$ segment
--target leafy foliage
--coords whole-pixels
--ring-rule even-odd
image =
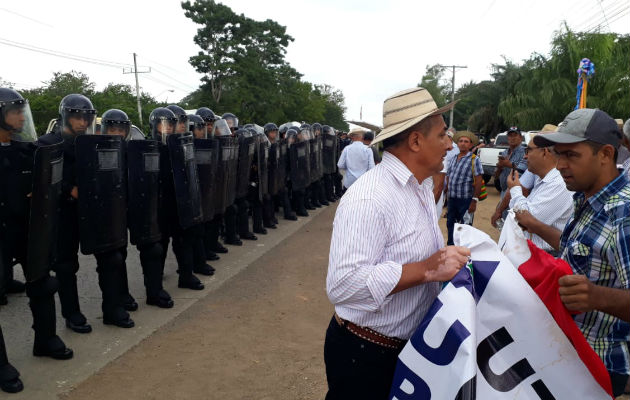
[[[345,111],[343,94],[327,85],[315,85],[301,80],[302,75],[285,61],[286,47],[294,40],[286,31],[285,27],[272,20],[257,21],[232,11],[229,7],[211,0],[185,1],[181,3],[187,17],[200,26],[193,40],[202,49],[188,61],[200,73],[204,74],[200,88],[185,98],[183,102],[187,108],[209,107],[219,113],[233,112],[243,121],[263,124],[270,121],[280,123],[291,120],[318,122],[331,125],[339,129],[349,129],[342,116]]]
[[[582,58],[590,58],[595,64],[596,72],[588,87],[587,107],[603,109],[614,118],[628,118],[628,107],[630,98],[630,35],[594,32],[587,33],[573,32],[566,26],[554,34],[549,55],[533,54],[519,65],[504,58],[504,63],[492,65],[492,80],[465,83],[456,91],[456,99],[460,100],[455,109],[454,123],[457,129],[467,129],[491,136],[514,124],[525,130],[536,130],[548,123],[557,124],[574,108],[576,101],[577,68]],[[435,67],[427,67],[427,71],[423,77],[421,85],[425,84],[439,104],[444,98],[443,93],[450,93],[448,85],[441,82],[442,76],[436,75]]]

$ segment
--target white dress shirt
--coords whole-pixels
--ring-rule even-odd
[[[420,185],[409,169],[396,157],[385,151],[381,163],[367,173],[344,194],[337,209],[333,225],[327,280],[327,294],[339,316],[360,326],[367,327],[387,336],[409,339],[440,291],[440,283],[434,282],[419,285],[390,295],[400,279],[403,265],[424,260],[444,246],[444,240],[437,223],[435,203],[430,177]]]
[[[557,169],[553,168],[548,172],[544,178],[535,180],[535,183],[528,197],[525,197],[522,192],[522,187],[517,185],[510,190],[511,197],[510,204],[510,208],[515,208],[529,211],[536,219],[561,231],[563,230],[567,222],[572,215],[574,207],[573,202],[573,192],[568,190],[562,177]],[[544,250],[552,250],[552,247],[537,235],[532,235],[531,240],[535,245]]]
[[[343,184],[347,189],[363,174],[375,166],[373,153],[370,147],[367,146],[360,141],[355,141],[350,145],[345,147],[337,164],[340,169],[345,169],[346,171]]]

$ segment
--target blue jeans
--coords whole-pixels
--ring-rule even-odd
[[[459,198],[449,197],[447,207],[447,220],[448,238],[447,245],[454,245],[453,239],[454,223],[463,223],[463,218],[466,212],[469,208],[472,198]]]

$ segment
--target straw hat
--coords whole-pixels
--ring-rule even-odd
[[[479,139],[477,135],[476,136],[473,132],[467,131],[459,131],[454,135],[453,139],[453,143],[457,143],[461,137],[466,137],[470,139],[473,145],[474,146],[475,146],[479,143]]]
[[[359,128],[352,128],[348,134],[349,137],[353,137],[360,134],[361,135],[363,135],[366,131],[365,129]]]
[[[426,118],[435,115],[439,115],[453,108],[455,102],[446,105],[442,107],[438,108],[430,93],[425,88],[415,87],[417,88],[408,89],[395,94],[384,101],[383,110],[383,128],[379,134],[374,138],[373,145],[396,135],[420,122]]]

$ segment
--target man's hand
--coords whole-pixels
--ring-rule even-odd
[[[505,158],[499,158],[499,160],[496,165],[497,165],[497,167],[507,168],[511,168],[512,167],[512,163],[509,159]]]
[[[519,174],[514,171],[512,171],[509,175],[508,173],[507,181],[507,185],[509,189],[518,185],[519,187],[520,185],[520,183]]]
[[[78,199],[78,190],[77,186],[74,186],[71,191],[70,194],[74,199]]]
[[[425,282],[440,282],[447,281],[453,278],[462,267],[466,264],[471,253],[468,248],[457,246],[448,246],[439,250],[435,253],[427,260],[428,264],[428,268],[425,275]]]
[[[477,201],[473,199],[470,204],[468,211],[471,214],[475,212],[476,210]]]
[[[497,228],[496,222],[502,217],[502,213],[498,211],[495,211],[491,218],[491,225],[496,228]]]
[[[539,222],[529,211],[524,210],[520,210],[515,213],[515,218],[518,223],[523,229],[523,230],[527,231],[531,233],[536,233],[531,229],[536,226]]]
[[[590,281],[585,275],[565,275],[558,280],[559,286],[560,284],[559,293],[561,299],[569,311],[588,312],[598,308],[598,295],[597,286]]]

